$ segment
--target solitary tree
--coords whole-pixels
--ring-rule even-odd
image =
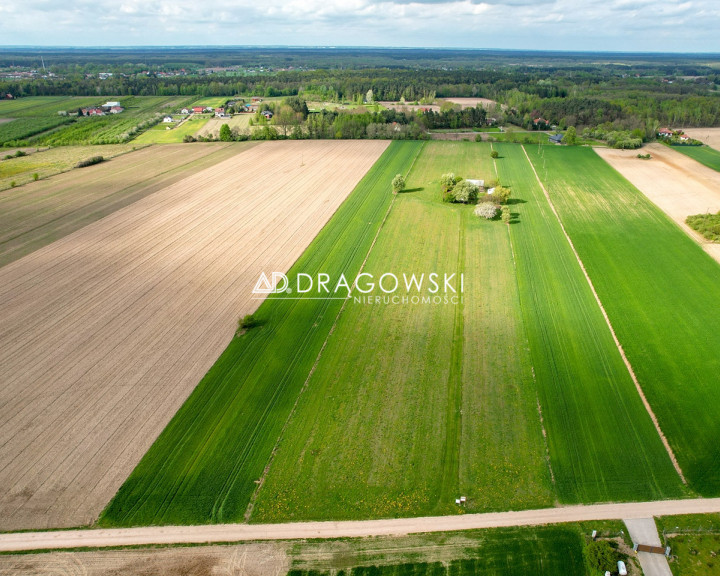
[[[396,194],[403,191],[405,187],[405,179],[401,174],[397,174],[392,181],[392,185],[393,193]]]
[[[228,124],[224,123],[221,127],[219,133],[219,139],[224,142],[232,141],[232,133],[230,128]]]
[[[567,129],[566,133],[562,139],[562,142],[567,145],[577,145],[577,136],[576,127],[571,126]]]
[[[493,150],[492,152],[491,150],[491,158],[496,159],[499,157],[499,154],[497,150]]]

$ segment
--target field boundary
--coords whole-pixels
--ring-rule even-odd
[[[566,239],[570,246],[584,275],[609,329],[616,346],[635,385],[637,391],[670,458],[675,469],[684,485],[687,485],[687,481],[668,441],[661,429],[658,420],[651,407],[617,336],[610,320],[588,273],[576,249],[561,220],[549,195],[528,155],[524,145],[520,145],[526,158],[548,202],[550,207],[558,222]]]

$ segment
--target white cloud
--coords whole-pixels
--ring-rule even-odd
[[[720,51],[716,30],[720,27],[720,13],[714,0],[690,0],[678,2],[667,0],[276,0],[253,1],[219,0],[204,4],[188,0],[72,0],[60,3],[54,0],[23,0],[22,12],[9,2],[0,3],[0,37],[5,44],[72,45],[253,44],[425,46],[602,50]]]

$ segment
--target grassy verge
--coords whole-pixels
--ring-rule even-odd
[[[682,495],[681,482],[641,401],[583,273],[520,145],[495,144],[501,158],[497,161],[501,182],[511,187],[519,222],[510,226],[517,264],[521,303],[545,426],[558,497],[564,503],[646,500]],[[562,166],[567,173],[577,169],[569,163]],[[587,173],[576,171],[585,179]]]
[[[142,460],[101,516],[102,525],[176,524],[242,521],[245,511],[284,424],[334,322],[343,301],[304,298],[297,300],[269,297],[255,314],[262,325],[235,339],[217,361]],[[388,189],[393,175],[406,170],[420,150],[421,143],[393,143],[364,178],[288,274],[293,286],[298,271],[313,275],[322,272],[354,279],[392,199]]]
[[[720,475],[717,464],[720,460],[720,397],[718,393],[718,375],[720,371],[720,316],[715,313],[720,296],[720,266],[641,193],[589,149],[563,149],[547,148],[541,158],[535,149],[529,151],[584,262],[644,391],[691,487],[704,496],[720,496]],[[627,454],[627,441],[623,441],[624,462],[636,461]],[[635,412],[628,412],[628,418],[639,421]]]

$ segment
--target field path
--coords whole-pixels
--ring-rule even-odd
[[[388,142],[285,142],[262,144],[186,178],[0,269],[0,488],[0,530],[74,526],[92,523],[231,339],[239,316],[254,311],[261,301],[250,296],[260,272],[287,271],[383,151]]]
[[[572,241],[563,224],[549,195],[527,153],[526,148],[522,146],[523,151],[542,190],[574,254],[606,322],[619,353],[631,377],[645,408],[649,415],[677,472],[683,483],[688,484],[675,455],[660,426],[656,416],[645,395],[634,371],[616,334],[609,317],[590,277]]]
[[[119,546],[137,546],[204,543],[321,538],[342,538],[399,535],[516,526],[532,526],[559,523],[614,519],[628,519],[683,514],[720,513],[720,498],[707,499],[672,500],[614,504],[584,505],[519,511],[445,516],[358,521],[336,521],[272,524],[221,524],[213,525],[71,530],[46,532],[25,532],[0,534],[0,552]]]
[[[650,160],[637,159],[637,151],[628,151],[604,148],[595,148],[595,152],[599,155],[662,210],[689,235],[700,244],[707,253],[720,263],[720,244],[710,243],[684,223],[687,216],[709,212],[715,213],[720,210],[720,173],[705,166],[687,156],[661,144],[651,144],[643,148],[653,156]]]

